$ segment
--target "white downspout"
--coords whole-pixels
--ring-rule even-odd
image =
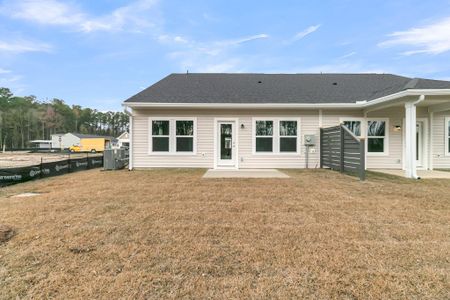
[[[405,103],[405,140],[405,176],[409,178],[420,179],[417,175],[416,164],[416,125],[417,121],[416,108],[417,104],[425,100],[425,96],[421,95],[418,100],[411,102]]]
[[[126,106],[124,110],[124,111],[129,117],[129,163],[128,167],[130,171],[133,169],[133,120],[132,112],[133,111],[129,112]]]

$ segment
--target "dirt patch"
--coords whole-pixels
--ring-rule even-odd
[[[0,244],[4,243],[8,241],[13,237],[15,233],[12,227],[5,225],[1,225],[0,223]]]
[[[24,192],[26,193],[22,193],[15,195],[11,196],[14,198],[23,198],[32,197],[40,195],[40,193],[28,192]]]

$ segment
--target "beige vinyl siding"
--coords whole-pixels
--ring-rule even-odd
[[[450,156],[446,156],[445,141],[446,138],[445,133],[445,128],[448,124],[445,124],[445,118],[450,116],[450,111],[434,113],[433,124],[433,165],[434,169],[443,168],[447,169],[450,168]]]
[[[375,156],[367,155],[366,163],[366,167],[374,169],[378,168],[385,169],[399,169],[403,168],[403,160],[404,128],[405,110],[403,106],[399,107],[392,107],[368,113],[367,115],[367,119],[376,118],[385,118],[389,120],[388,137],[388,154],[383,156]],[[420,106],[417,110],[417,118],[426,118],[429,123],[427,109]],[[395,126],[400,126],[402,130],[396,131]],[[425,156],[428,151],[425,149]]]
[[[305,149],[303,145],[303,135],[308,134],[316,134],[317,144],[314,153],[309,154],[309,168],[319,167],[319,110],[313,110],[194,110],[165,110],[161,109],[155,110],[143,109],[141,110],[133,110],[133,168],[177,167],[214,168],[214,119],[224,117],[237,118],[236,130],[238,131],[238,152],[239,168],[305,168]],[[193,155],[149,155],[148,147],[149,141],[149,131],[148,121],[150,117],[183,117],[197,117],[197,153]],[[300,130],[299,143],[301,151],[301,155],[285,154],[253,154],[252,121],[256,117],[279,118],[283,117],[300,118]],[[337,110],[333,111],[323,111],[323,127],[338,126],[340,117],[344,116],[355,117],[361,117],[361,111],[349,111]],[[241,124],[245,125],[243,130]]]

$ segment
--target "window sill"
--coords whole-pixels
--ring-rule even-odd
[[[366,152],[366,155],[369,156],[378,157],[389,156],[389,153],[385,152]]]
[[[301,156],[301,153],[299,152],[253,152],[253,155],[260,156],[270,155],[271,156]]]
[[[197,152],[149,152],[148,155],[151,156],[193,156],[197,155]]]

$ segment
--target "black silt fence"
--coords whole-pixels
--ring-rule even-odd
[[[62,175],[64,174],[102,167],[103,165],[103,156],[96,156],[92,157],[86,156],[87,157],[63,160],[52,162],[42,162],[41,164],[23,167],[0,169],[0,187],[32,180],[36,179]]]

